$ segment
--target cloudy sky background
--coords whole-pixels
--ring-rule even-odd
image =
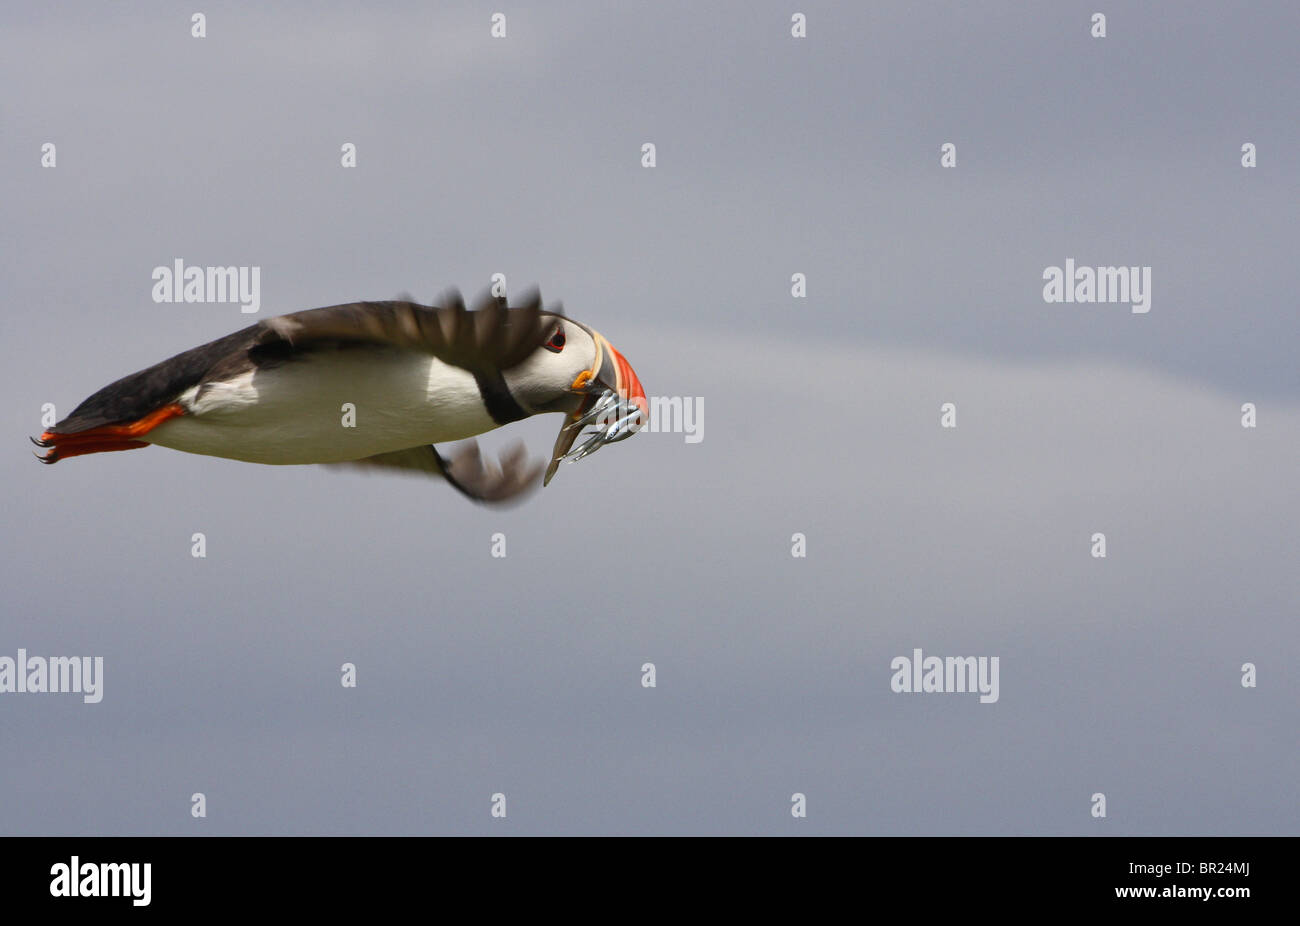
[[[812,5],[406,5],[360,15],[353,6],[203,4],[209,37],[191,39],[188,11],[165,4],[8,9],[0,33],[4,434],[0,654],[103,655],[106,693],[98,706],[72,695],[0,696],[0,833],[763,833],[1294,834],[1298,829],[1300,376],[1297,372],[1298,13],[1292,4],[1116,4],[1103,41],[1087,35],[1094,5],[946,4],[859,9]],[[476,508],[438,482],[238,463],[153,449],[36,466],[27,443],[46,401],[62,413],[111,380],[249,323],[235,305],[154,305],[150,271],[173,261],[262,267],[262,316],[357,299],[481,289],[500,270],[516,292],[533,283],[623,350],[652,394],[704,397],[704,441],[647,433],[568,468],[520,509]],[[889,661],[917,647],[929,654],[1000,656],[1001,699],[891,693]],[[1065,262],[1153,266],[1153,309],[1043,303],[1041,271]],[[519,437],[545,455],[560,421],[544,417],[485,440]],[[808,13],[808,39],[788,37],[792,9]],[[940,430],[939,405],[957,403],[959,428]],[[489,38],[489,15],[507,13],[508,38]],[[1093,531],[1107,533],[1108,559],[1088,556]],[[794,271],[808,274],[808,299],[790,299]],[[338,166],[343,142],[359,146],[356,170]],[[957,144],[957,168],[939,168],[939,145]],[[338,685],[343,661],[358,665],[358,688]],[[488,816],[495,791],[508,795],[508,819]],[[1259,688],[1240,686],[1241,663],[1258,665]],[[38,166],[45,141],[58,144],[58,168]],[[1246,401],[1259,405],[1259,428],[1239,427]],[[808,794],[808,819],[790,817],[794,791]],[[808,535],[807,559],[790,557],[791,533]],[[208,795],[207,820],[188,813],[194,791]],[[1258,168],[1239,166],[1244,141],[1258,145]],[[207,559],[189,556],[194,531],[207,534]],[[644,141],[657,144],[658,167],[639,166]],[[639,685],[645,661],[657,664],[658,688]],[[1088,814],[1096,791],[1107,794],[1106,820]],[[507,559],[489,556],[496,531],[507,534]]]

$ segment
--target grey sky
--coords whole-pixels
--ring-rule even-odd
[[[71,695],[0,695],[0,833],[1296,833],[1300,711],[1297,550],[1300,377],[1296,376],[1297,12],[1291,4],[1124,4],[1108,12],[1108,38],[1087,37],[1092,4],[840,7],[798,4],[507,7],[508,38],[490,39],[487,6],[411,4],[361,16],[352,8],[206,6],[208,39],[190,39],[188,13],[165,5],[7,11],[0,36],[4,389],[4,536],[0,556],[0,654],[103,655],[106,695],[96,706]],[[499,270],[517,291],[533,283],[623,350],[651,394],[704,397],[704,441],[646,433],[561,471],[553,484],[516,510],[476,508],[439,483],[237,463],[153,449],[36,466],[26,451],[45,401],[65,412],[108,381],[249,323],[234,305],[154,305],[149,271],[176,259],[262,267],[262,317],[360,298],[479,289]],[[1153,309],[1043,303],[1041,272],[1066,260],[1153,267]],[[929,654],[1000,656],[1001,699],[891,693],[889,661],[917,647]],[[549,416],[488,437],[491,448],[517,435],[545,455],[559,421]],[[808,13],[808,39],[788,37],[792,10]],[[940,403],[958,404],[958,429],[939,428]],[[508,794],[508,820],[488,816],[494,791]],[[208,795],[208,819],[189,817],[192,792]],[[1108,558],[1088,556],[1093,531],[1107,533]],[[358,168],[339,167],[339,145],[358,145]],[[808,299],[790,299],[794,271],[808,274]],[[957,168],[939,168],[939,145],[957,144]],[[1242,402],[1258,404],[1259,427],[1240,427]],[[358,665],[357,689],[338,685],[343,661]],[[58,144],[58,168],[38,166],[45,141]],[[790,817],[794,791],[808,794],[808,819]],[[207,559],[190,557],[192,532],[208,535]],[[1258,145],[1259,167],[1239,166],[1244,141]],[[791,533],[807,534],[808,558],[791,558]],[[1259,687],[1240,686],[1242,663],[1258,665]],[[638,684],[645,661],[657,664],[658,688]],[[495,531],[507,534],[508,557],[488,555]],[[1096,791],[1107,794],[1107,819],[1088,815]],[[657,144],[658,167],[639,166],[645,141]]]

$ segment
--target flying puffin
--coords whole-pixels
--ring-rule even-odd
[[[471,312],[454,290],[435,307],[404,300],[342,304],[274,317],[182,353],[119,380],[93,394],[34,442],[47,451],[37,458],[51,464],[72,456],[156,445],[184,451],[266,464],[344,464],[441,476],[471,500],[492,502],[510,500],[534,486],[542,467],[528,464],[522,448],[506,451],[499,467],[485,464],[475,441],[449,461],[433,445],[468,438],[536,414],[558,412],[566,415],[542,484],[548,484],[561,461],[574,461],[635,433],[649,418],[643,386],[627,361],[600,333],[553,310],[543,312],[536,289],[519,307],[486,295]],[[583,444],[571,449],[585,427]]]

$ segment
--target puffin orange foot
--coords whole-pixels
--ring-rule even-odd
[[[35,445],[47,449],[46,454],[36,456],[43,463],[51,464],[66,458],[93,453],[127,450],[148,446],[148,442],[138,439],[166,421],[185,414],[184,408],[180,404],[173,403],[162,407],[135,421],[119,424],[105,425],[73,433],[63,433],[56,431],[45,431],[39,440],[33,439]]]

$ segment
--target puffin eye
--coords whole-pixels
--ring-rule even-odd
[[[565,335],[562,329],[558,329],[551,338],[543,347],[553,352],[558,353],[562,351],[566,343]]]

